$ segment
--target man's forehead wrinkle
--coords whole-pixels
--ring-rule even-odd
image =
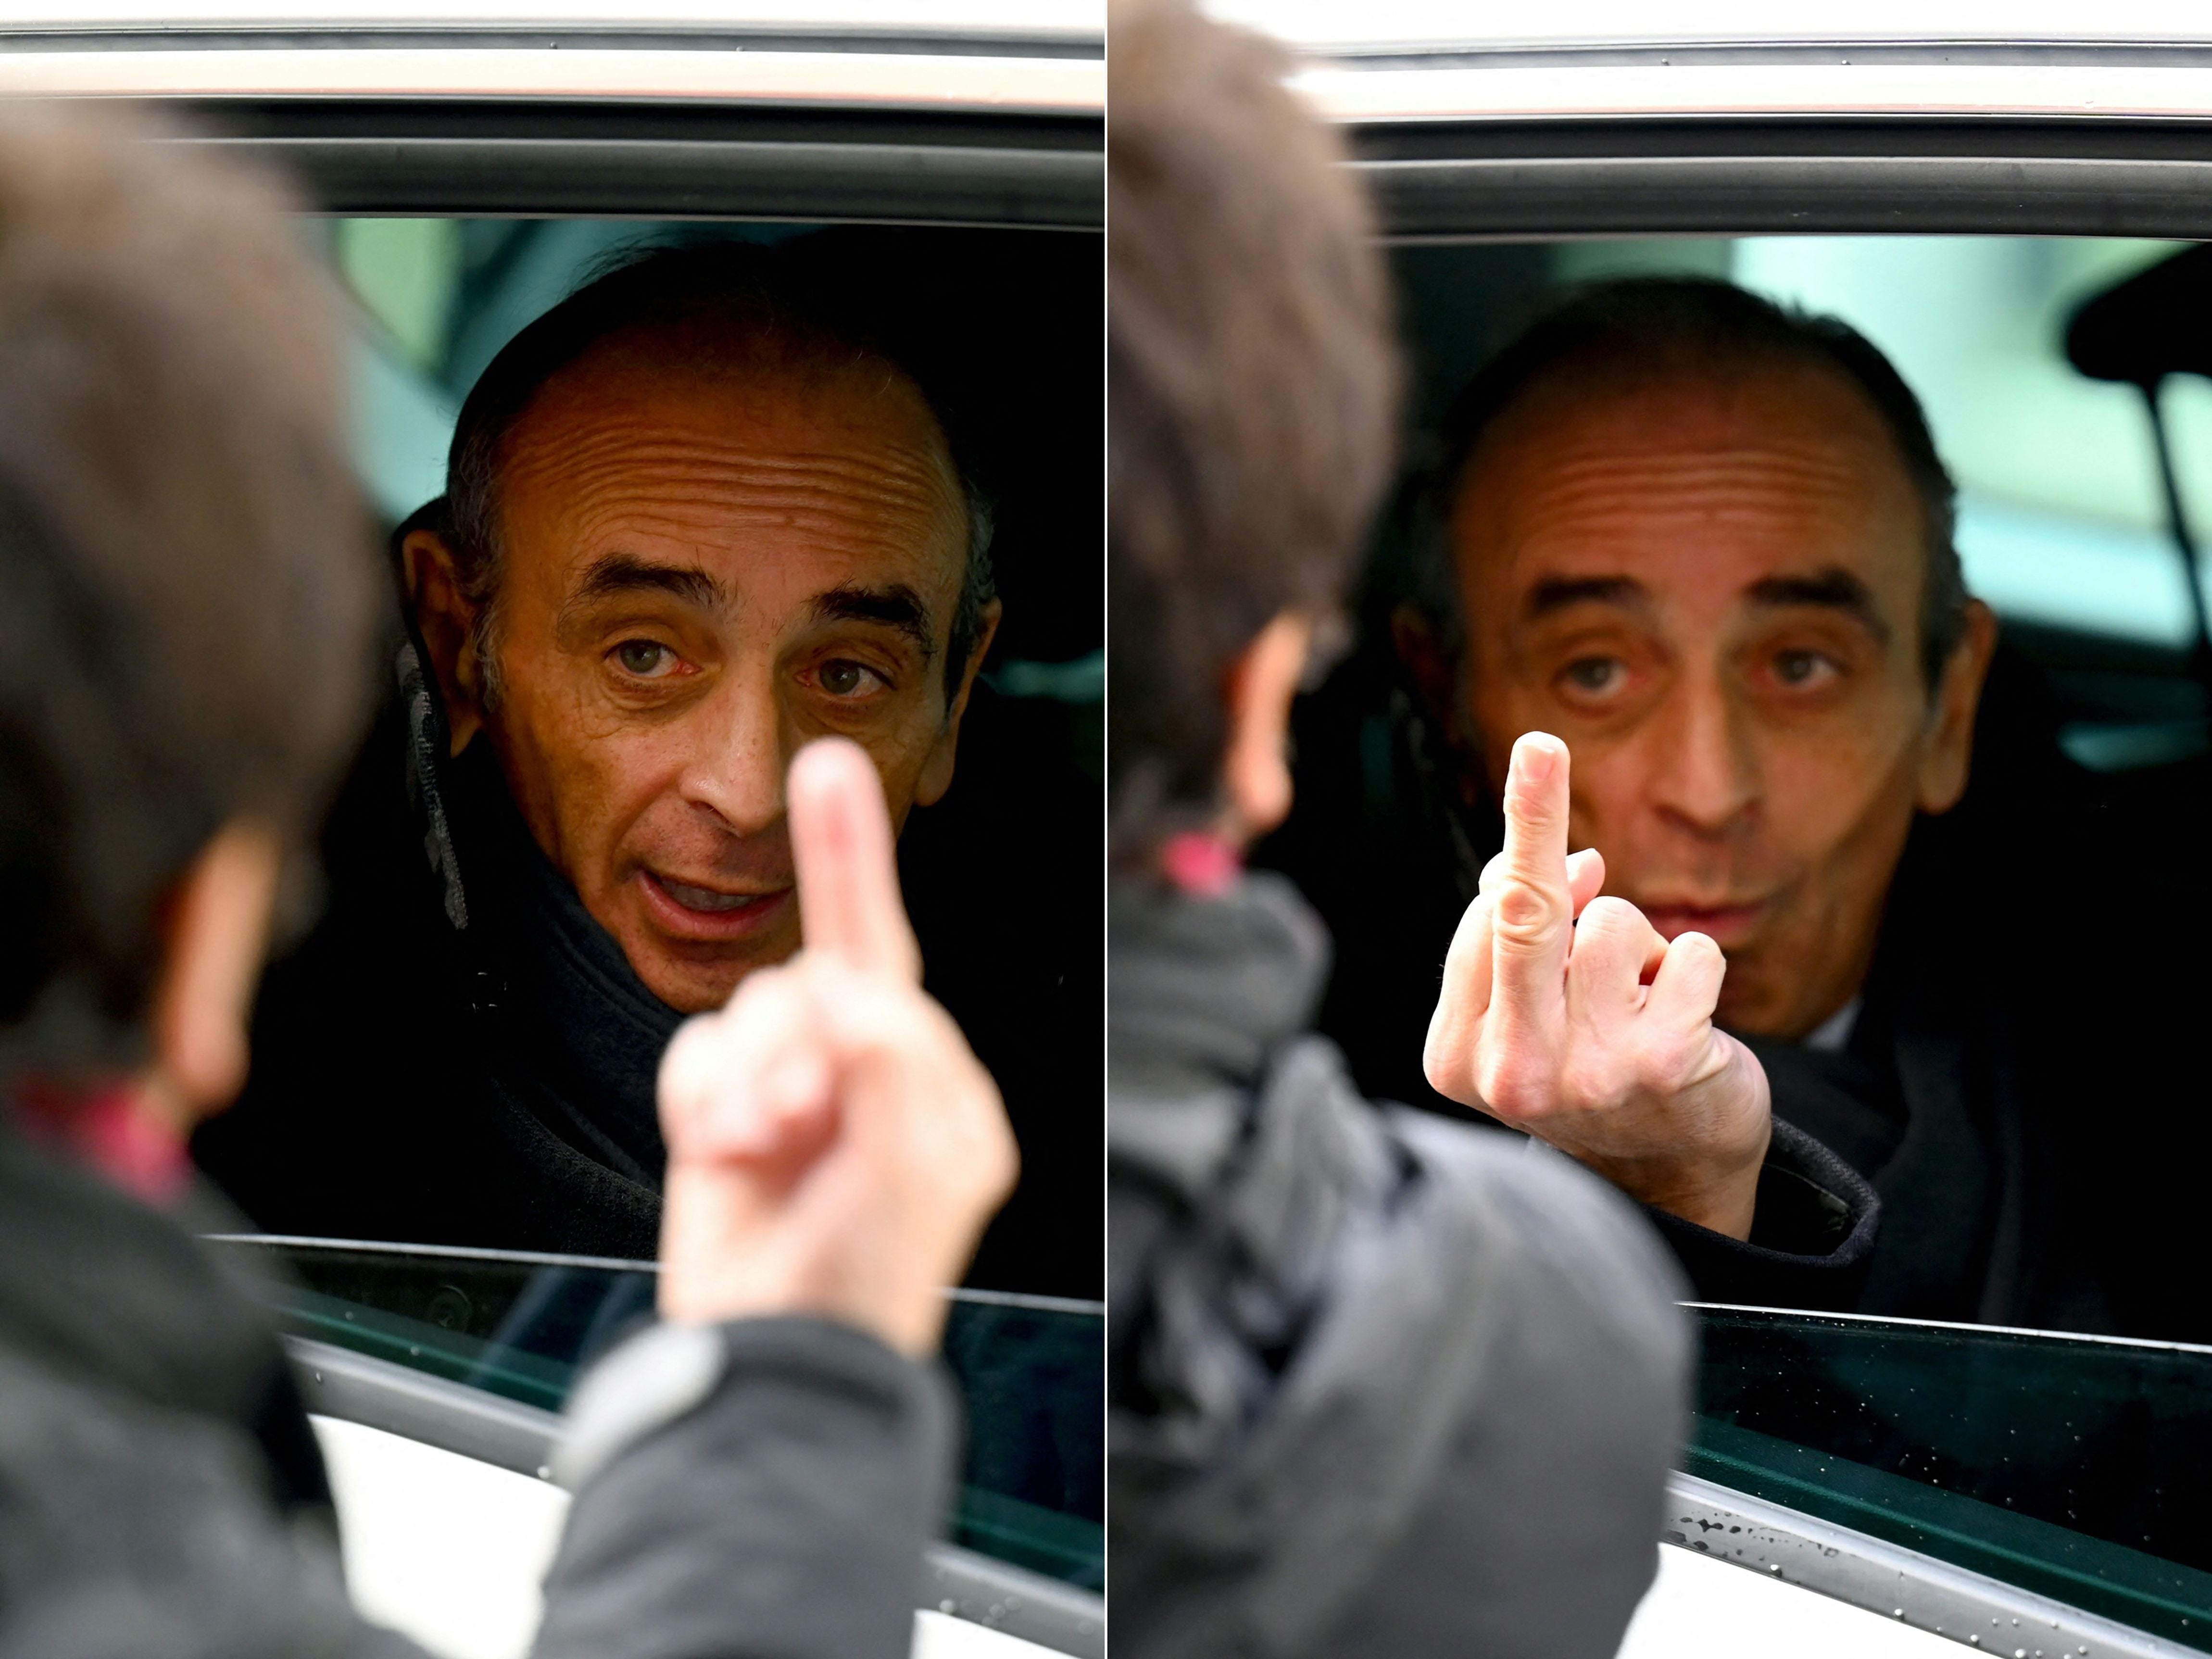
[[[899,444],[805,448],[750,442],[711,432],[647,435],[630,429],[604,426],[581,434],[539,464],[576,486],[621,488],[633,475],[651,474],[655,491],[670,486],[702,491],[738,489],[807,492],[833,489],[857,499],[896,507],[931,507],[942,481],[929,455]]]
[[[1865,478],[1863,470],[1827,446],[1778,444],[1737,450],[1641,453],[1611,451],[1550,458],[1540,463],[1499,501],[1515,519],[1540,520],[1545,518],[1692,511],[1722,516],[1780,509],[1795,517],[1815,506],[1861,498]]]
[[[710,452],[692,442],[669,443],[602,432],[556,453],[550,446],[512,469],[506,492],[510,512],[527,493],[560,503],[578,540],[587,546],[642,531],[692,541],[716,525],[751,524],[763,530],[796,529],[836,544],[877,546],[958,540],[958,525],[947,523],[936,482],[912,453],[879,456],[762,454],[726,446]]]
[[[1569,451],[1510,458],[1500,452],[1466,483],[1454,529],[1463,567],[1489,562],[1498,574],[1516,568],[1532,579],[1621,574],[1617,561],[1642,547],[1671,544],[1705,526],[1811,534],[1816,545],[1835,548],[1837,537],[1853,538],[1878,514],[1878,490],[1852,456],[1826,446],[1779,444],[1724,451],[1630,451],[1577,445]],[[1486,549],[1487,560],[1468,557]]]
[[[775,489],[778,478],[837,489],[856,502],[929,514],[964,541],[968,507],[943,429],[922,394],[897,367],[866,355],[833,363],[817,352],[781,360],[750,356],[741,364],[704,362],[673,353],[666,343],[688,337],[646,331],[644,346],[636,336],[615,336],[628,349],[592,352],[553,377],[510,429],[501,447],[499,471],[514,478],[546,471],[569,479],[606,470],[651,468],[721,476],[731,486]]]

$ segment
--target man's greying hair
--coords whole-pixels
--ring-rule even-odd
[[[61,1073],[137,1064],[161,953],[161,909],[193,861],[225,823],[249,816],[296,838],[318,811],[367,712],[376,580],[368,522],[343,444],[333,298],[284,217],[294,204],[258,176],[154,139],[168,136],[106,112],[19,107],[0,114],[0,1071]]]
[[[945,645],[945,684],[949,702],[981,638],[984,610],[995,594],[989,553],[993,521],[988,500],[963,467],[945,410],[867,317],[866,301],[849,283],[790,250],[736,242],[634,250],[524,328],[492,360],[464,401],[450,446],[443,529],[460,587],[477,611],[476,634],[488,703],[498,702],[495,641],[501,555],[498,473],[505,443],[545,384],[603,342],[633,331],[709,329],[818,354],[826,361],[877,361],[913,382],[938,424],[965,506],[966,557],[962,585]]]
[[[1216,807],[1226,738],[1224,676],[1271,618],[1289,609],[1326,610],[1337,605],[1392,464],[1398,375],[1386,285],[1368,209],[1334,133],[1282,85],[1288,61],[1270,42],[1204,20],[1183,0],[1131,0],[1109,9],[1109,70],[1115,103],[1109,131],[1109,769],[1116,856],[1127,858]]]
[[[1610,281],[1585,289],[1543,316],[1484,367],[1460,393],[1443,422],[1441,461],[1415,499],[1413,537],[1418,599],[1456,651],[1464,638],[1450,523],[1474,451],[1492,423],[1534,389],[1555,375],[1573,371],[1618,373],[1622,382],[1781,366],[1808,366],[1837,374],[1864,396],[1881,421],[1921,506],[1925,571],[1920,623],[1923,677],[1932,691],[1963,635],[1968,596],[1955,544],[1955,489],[1917,398],[1881,352],[1842,319],[1793,312],[1727,283],[1704,277],[1642,276]]]

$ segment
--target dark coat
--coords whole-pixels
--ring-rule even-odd
[[[1256,875],[1220,900],[1192,900],[1145,884],[1116,884],[1109,896],[1109,1627],[1116,1651],[1150,1656],[1377,1654],[1610,1658],[1654,1573],[1664,1475],[1682,1431],[1689,1342],[1676,1272],[1631,1206],[1562,1158],[1359,1097],[1332,1046],[1304,1030],[1328,960],[1320,924],[1285,883]]]
[[[653,1091],[659,1058],[680,1017],[653,997],[527,835],[481,741],[449,762],[441,705],[405,652],[398,686],[336,804],[322,846],[328,901],[312,933],[270,970],[254,1014],[252,1073],[242,1101],[195,1138],[195,1159],[258,1225],[271,1232],[651,1259],[656,1253],[662,1160]],[[1040,728],[1053,714],[978,690],[964,729],[960,779],[945,804],[913,814],[902,845],[902,878],[924,951],[928,988],[951,1012],[1001,1085],[1024,1158],[1022,1188],[988,1234],[969,1282],[990,1288],[1097,1298],[1103,1286],[1100,1146],[1095,1107],[1103,1089],[1097,875],[1097,786],[1066,763],[1067,734]]]
[[[161,1655],[171,1659],[424,1659],[411,1642],[361,1622],[348,1603],[324,1466],[283,1358],[250,1285],[176,1224],[0,1128],[0,1650],[12,1656]],[[950,1400],[933,1375],[847,1328],[793,1318],[725,1327],[728,1365],[700,1406],[620,1451],[578,1492],[547,1587],[538,1659],[713,1653],[905,1658],[922,1577],[922,1551],[943,1510],[951,1437]]]

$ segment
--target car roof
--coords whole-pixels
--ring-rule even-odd
[[[1371,0],[1355,7],[1322,0],[1205,0],[1213,14],[1277,35],[1309,60],[1298,84],[1329,113],[1352,123],[1609,116],[1856,116],[2202,118],[2212,112],[2212,10],[2192,0],[2115,0],[2091,8],[2072,0],[1820,0],[1778,7],[1765,0],[1680,0],[1663,5],[1626,0],[1559,0],[1543,8],[1472,7],[1432,0]]]
[[[1305,50],[1334,56],[1449,51],[1589,50],[1629,46],[1814,46],[1850,44],[1879,47],[2212,43],[2212,17],[2197,0],[2113,0],[2089,8],[2077,0],[1795,0],[1787,7],[1761,0],[1554,0],[1541,8],[1474,7],[1457,0],[1369,0],[1352,7],[1334,0],[1206,0],[1212,14],[1262,29]]]
[[[1096,43],[1103,34],[1103,0],[646,0],[631,6],[605,0],[336,0],[310,4],[300,0],[27,0],[9,8],[8,30],[166,30],[240,29],[329,33],[368,28],[510,28],[612,31],[694,30],[724,33],[769,32],[921,34],[945,40],[966,36]]]
[[[1097,116],[1104,107],[1103,0],[328,0],[311,7],[301,0],[21,0],[0,23],[0,94],[131,96],[159,99],[521,99],[781,104]]]

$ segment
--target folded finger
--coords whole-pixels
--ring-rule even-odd
[[[1646,1004],[1645,977],[1660,966],[1667,948],[1665,941],[1635,906],[1616,897],[1599,896],[1589,901],[1577,924],[1567,973],[1567,999],[1570,1018],[1580,1024],[1601,1023],[1633,1013]]]
[[[1602,890],[1606,872],[1603,856],[1594,848],[1569,854],[1566,860],[1567,876],[1573,915],[1579,917],[1589,902]]]
[[[689,1020],[678,1030],[662,1058],[656,1085],[663,1136],[672,1155],[703,1155],[708,1138],[773,1137],[773,1117],[793,1088],[793,1057],[816,1045],[811,1008],[790,969],[757,971],[745,981],[726,1009]]]
[[[1675,1030],[1692,1030],[1711,1021],[1726,972],[1726,959],[1718,945],[1707,935],[1692,932],[1680,935],[1666,945],[1664,956],[1652,978],[1645,1006],[1646,1016]]]

